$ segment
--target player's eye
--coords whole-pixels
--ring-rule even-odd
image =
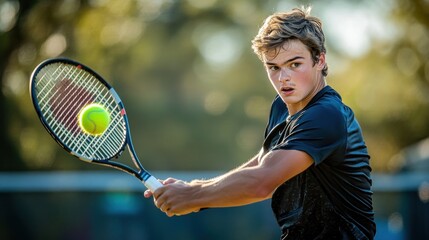
[[[279,69],[279,67],[273,65],[269,65],[268,67],[267,65],[267,69],[271,71],[275,71]]]
[[[301,64],[302,63],[294,62],[292,64],[291,62],[291,66],[290,64],[291,68],[296,68],[300,66]]]

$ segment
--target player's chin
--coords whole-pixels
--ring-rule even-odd
[[[280,94],[280,97],[285,104],[296,104],[298,101],[299,103],[299,101],[296,96],[292,96],[286,95],[286,96],[282,94],[281,96]]]

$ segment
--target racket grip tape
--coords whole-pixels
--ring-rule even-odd
[[[143,181],[144,185],[152,192],[153,192],[158,189],[158,188],[163,186],[164,185],[155,178],[156,177],[151,176],[145,181]]]

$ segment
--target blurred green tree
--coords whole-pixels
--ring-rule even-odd
[[[0,85],[1,89],[0,94],[0,110],[3,114],[0,118],[0,126],[3,126],[3,132],[0,136],[0,142],[2,158],[0,169],[15,170],[21,169],[25,167],[22,161],[19,147],[16,142],[12,141],[13,137],[10,136],[9,127],[12,125],[16,115],[21,115],[20,113],[14,110],[19,109],[16,103],[12,101],[6,96],[4,88],[4,79],[6,74],[6,70],[8,66],[8,60],[13,56],[15,52],[20,46],[24,38],[21,27],[24,21],[23,16],[27,14],[32,8],[36,1],[4,1],[0,3],[0,12],[2,16],[2,20],[0,23]]]
[[[359,118],[365,132],[366,139],[373,157],[372,162],[373,168],[380,171],[396,171],[400,169],[403,163],[400,158],[394,156],[400,149],[425,138],[429,137],[429,60],[429,2],[419,0],[398,0],[391,7],[388,18],[383,20],[395,27],[387,39],[379,40],[375,39],[371,43],[371,48],[367,54],[350,61],[346,70],[334,77],[347,81],[336,81],[340,90],[349,101]]]

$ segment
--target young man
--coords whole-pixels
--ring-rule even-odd
[[[342,103],[341,96],[326,83],[327,67],[323,33],[320,20],[310,15],[310,9],[295,9],[290,12],[275,14],[267,18],[253,42],[253,49],[265,66],[269,79],[277,94],[273,102],[262,148],[260,152],[245,164],[225,174],[209,180],[195,180],[187,182],[170,178],[164,181],[165,185],[153,193],[155,205],[169,216],[187,214],[205,208],[239,206],[272,198],[272,209],[282,231],[282,239],[374,239],[375,228],[372,198],[369,157],[360,128],[351,109]],[[153,194],[146,190],[145,196],[149,197]]]

